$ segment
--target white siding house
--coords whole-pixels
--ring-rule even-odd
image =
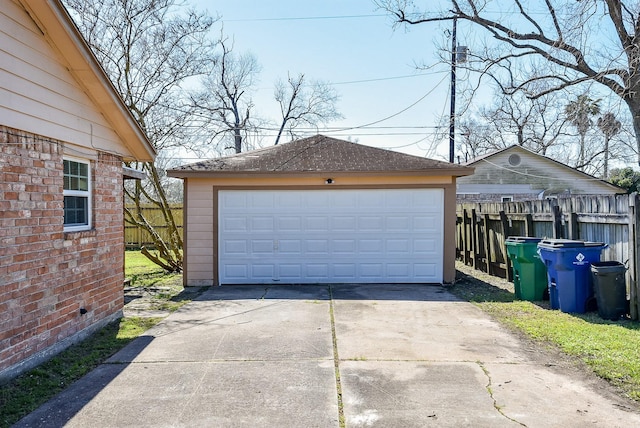
[[[515,145],[502,150],[468,161],[465,165],[473,167],[476,172],[472,175],[461,177],[457,180],[457,202],[480,202],[484,201],[499,202],[541,199],[562,195],[601,195],[625,193],[624,189],[519,146]]]

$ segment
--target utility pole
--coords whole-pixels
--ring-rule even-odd
[[[457,26],[457,19],[453,18],[453,23],[451,57],[451,86],[450,109],[449,145],[449,162],[454,163],[455,137],[454,138],[455,131],[455,112],[456,80],[457,44],[456,36]]]

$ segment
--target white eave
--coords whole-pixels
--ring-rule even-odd
[[[84,88],[89,96],[112,126],[130,152],[124,160],[153,161],[156,155],[156,151],[137,122],[133,117],[106,74],[60,0],[39,0],[35,1],[19,0],[23,6],[41,30],[44,36],[66,62],[66,66]]]

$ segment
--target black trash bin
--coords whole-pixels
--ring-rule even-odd
[[[628,306],[626,295],[626,282],[625,278],[626,268],[622,263],[615,261],[607,261],[603,262],[591,262],[591,270],[598,309],[598,313],[601,318],[611,320],[617,320],[627,314]]]

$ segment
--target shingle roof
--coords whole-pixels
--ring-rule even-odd
[[[180,177],[187,175],[199,175],[209,173],[303,173],[324,172],[371,173],[416,172],[430,175],[439,174],[461,176],[471,174],[474,170],[468,167],[363,145],[320,135],[297,140],[287,143],[225,157],[207,160],[175,168],[169,171],[171,176]]]

